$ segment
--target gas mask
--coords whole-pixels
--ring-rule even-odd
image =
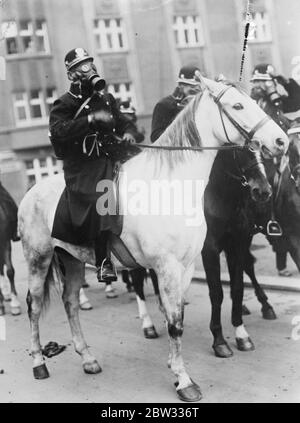
[[[83,85],[91,87],[93,90],[98,92],[103,90],[106,84],[105,80],[98,75],[96,67],[92,61],[87,61],[77,65],[74,69],[69,71],[68,74],[69,79],[76,83],[80,83]]]
[[[257,101],[264,98],[268,98],[276,107],[280,107],[281,103],[281,97],[277,90],[276,83],[272,80],[268,81],[256,81],[251,91],[251,97]]]

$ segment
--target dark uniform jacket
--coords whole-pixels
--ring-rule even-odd
[[[154,109],[152,118],[151,137],[151,142],[156,141],[165,130],[172,122],[183,107],[182,102],[183,98],[176,89],[172,95],[165,97],[157,103]]]
[[[292,78],[286,79],[281,76],[277,76],[276,78],[279,83],[285,88],[288,94],[288,97],[282,97],[281,102],[282,100],[282,108],[284,113],[297,112],[300,108],[300,87],[298,83],[293,79]]]
[[[113,133],[121,136],[127,131],[134,136],[136,131],[135,125],[120,113],[115,100],[111,94],[99,95],[95,93],[76,119],[74,118],[78,110],[90,94],[88,92],[81,95],[75,94],[75,89],[71,85],[71,90],[56,100],[50,113],[50,135],[56,154],[62,158],[66,187],[59,204],[55,218],[52,236],[59,239],[76,244],[82,244],[98,239],[101,231],[113,229],[114,217],[107,215],[101,216],[97,213],[96,204],[101,194],[96,189],[98,182],[104,179],[113,180],[113,161],[99,148],[97,153],[94,135],[97,129],[99,139],[103,140],[104,136]],[[112,120],[110,124],[97,124],[97,128],[88,123],[88,114],[97,110],[105,110],[111,115]]]

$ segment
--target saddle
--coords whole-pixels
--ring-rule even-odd
[[[110,219],[110,224],[111,228],[108,243],[109,252],[111,252],[125,268],[136,268],[141,267],[136,261],[133,256],[120,237],[123,227],[123,215],[119,213],[120,209],[119,186],[120,169],[121,165],[115,166],[113,183],[115,187],[114,192],[115,192],[116,212],[117,214]],[[70,209],[70,204],[68,200],[68,190],[65,188],[61,196],[56,209],[52,232],[52,237],[59,239],[65,242],[90,248],[93,248],[93,242],[85,242],[83,237],[82,237],[75,232],[72,221]],[[101,238],[101,232],[100,234],[100,240]]]

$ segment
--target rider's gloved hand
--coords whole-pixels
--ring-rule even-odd
[[[123,138],[124,144],[128,145],[132,144],[136,142],[135,139],[132,134],[128,133],[124,133]]]
[[[102,110],[98,110],[98,111],[93,112],[88,115],[88,121],[94,129],[98,129],[111,130],[114,128],[114,119],[113,115],[112,115],[106,111]]]

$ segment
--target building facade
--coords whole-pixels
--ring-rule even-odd
[[[63,60],[67,51],[78,46],[86,48],[94,57],[100,73],[107,81],[108,90],[122,100],[130,99],[137,108],[140,123],[149,135],[153,108],[156,102],[174,89],[179,69],[183,64],[197,64],[203,73],[212,78],[221,73],[233,81],[239,78],[245,23],[246,0],[17,0],[8,0],[1,3],[1,19],[0,56],[6,66],[5,79],[0,80],[0,150],[12,150],[25,167],[28,187],[43,177],[60,172],[60,165],[55,159],[48,137],[48,121],[49,111],[54,100],[69,88]],[[251,24],[243,78],[247,86],[253,66],[258,63],[271,62],[279,73],[293,77],[300,82],[300,0],[252,0]]]

